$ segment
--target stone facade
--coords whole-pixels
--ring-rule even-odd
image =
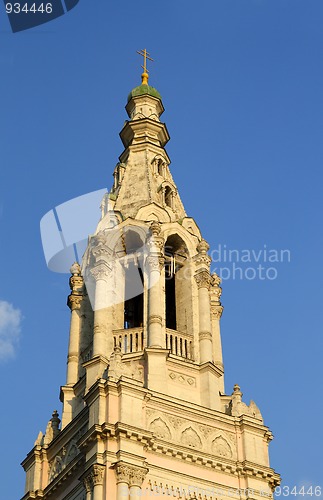
[[[210,272],[209,247],[193,219],[187,216],[169,169],[170,160],[164,148],[169,138],[166,126],[159,120],[164,108],[158,93],[146,84],[131,93],[126,109],[129,117],[120,135],[125,148],[114,171],[114,182],[111,192],[102,200],[101,217],[96,232],[91,236],[81,266],[76,263],[71,268],[69,305],[71,316],[66,383],[61,389],[62,423],[55,411],[44,434],[40,433],[33,448],[23,463],[26,474],[26,490],[23,499],[88,500],[123,500],[156,497],[213,500],[217,498],[272,498],[273,489],[280,483],[279,475],[269,466],[268,445],[272,437],[255,403],[244,404],[239,385],[235,386],[231,395],[225,395],[220,328],[222,311],[220,278]]]

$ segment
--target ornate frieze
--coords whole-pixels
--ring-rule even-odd
[[[149,430],[153,432],[156,437],[174,442],[179,444],[215,455],[221,457],[236,459],[236,441],[235,434],[224,430],[220,430],[212,426],[194,422],[181,417],[147,408],[146,412]]]

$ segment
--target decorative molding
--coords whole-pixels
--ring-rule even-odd
[[[159,315],[149,315],[148,320],[148,325],[155,324],[162,324],[162,317]]]
[[[182,373],[171,371],[170,370],[168,374],[170,379],[174,382],[178,382],[183,385],[188,385],[191,387],[196,387],[196,378],[191,376],[187,376],[187,375]]]
[[[207,331],[203,331],[199,332],[199,340],[211,340],[212,342],[212,336],[211,332]]]

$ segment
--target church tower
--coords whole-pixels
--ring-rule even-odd
[[[88,245],[81,264],[74,263],[71,268],[69,306],[71,314],[66,383],[61,388],[62,416],[54,412],[44,435],[40,433],[33,448],[22,464],[26,473],[26,488],[23,500],[131,500],[165,498],[213,500],[273,498],[273,491],[281,478],[269,465],[268,446],[272,436],[255,403],[244,404],[239,386],[235,385],[231,395],[225,394],[220,328],[222,312],[220,278],[210,272],[209,247],[193,218],[186,214],[170,170],[170,160],[165,149],[169,136],[166,126],[160,119],[164,109],[160,93],[149,85],[145,60],[142,84],[131,91],[125,108],[129,117],[120,133],[124,149],[113,172],[114,181],[111,191],[102,199],[100,220],[94,234],[89,237]]]

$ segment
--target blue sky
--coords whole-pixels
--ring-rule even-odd
[[[322,393],[322,181],[323,77],[322,62],[323,34],[322,27],[323,5],[321,0],[217,0],[196,2],[179,0],[144,3],[81,0],[75,9],[57,20],[25,32],[12,34],[2,4],[0,8],[0,66],[1,70],[0,145],[0,217],[1,239],[0,297],[1,457],[1,499],[16,500],[23,495],[24,474],[19,465],[56,408],[60,411],[59,388],[65,381],[69,320],[66,298],[69,291],[68,276],[49,272],[43,256],[38,223],[44,214],[60,203],[112,184],[112,171],[123,148],[118,135],[126,118],[124,107],[129,91],[140,82],[140,60],[135,51],[147,47],[156,61],[151,66],[150,83],[161,92],[166,110],[163,116],[171,136],[167,150],[172,160],[171,168],[187,213],[195,218],[212,250],[226,245],[228,249],[289,249],[291,260],[275,264],[277,279],[224,279],[222,331],[227,393],[239,382],[246,402],[254,398],[275,438],[270,447],[271,465],[282,475],[284,486],[322,485],[322,442],[319,426],[323,410]]]

